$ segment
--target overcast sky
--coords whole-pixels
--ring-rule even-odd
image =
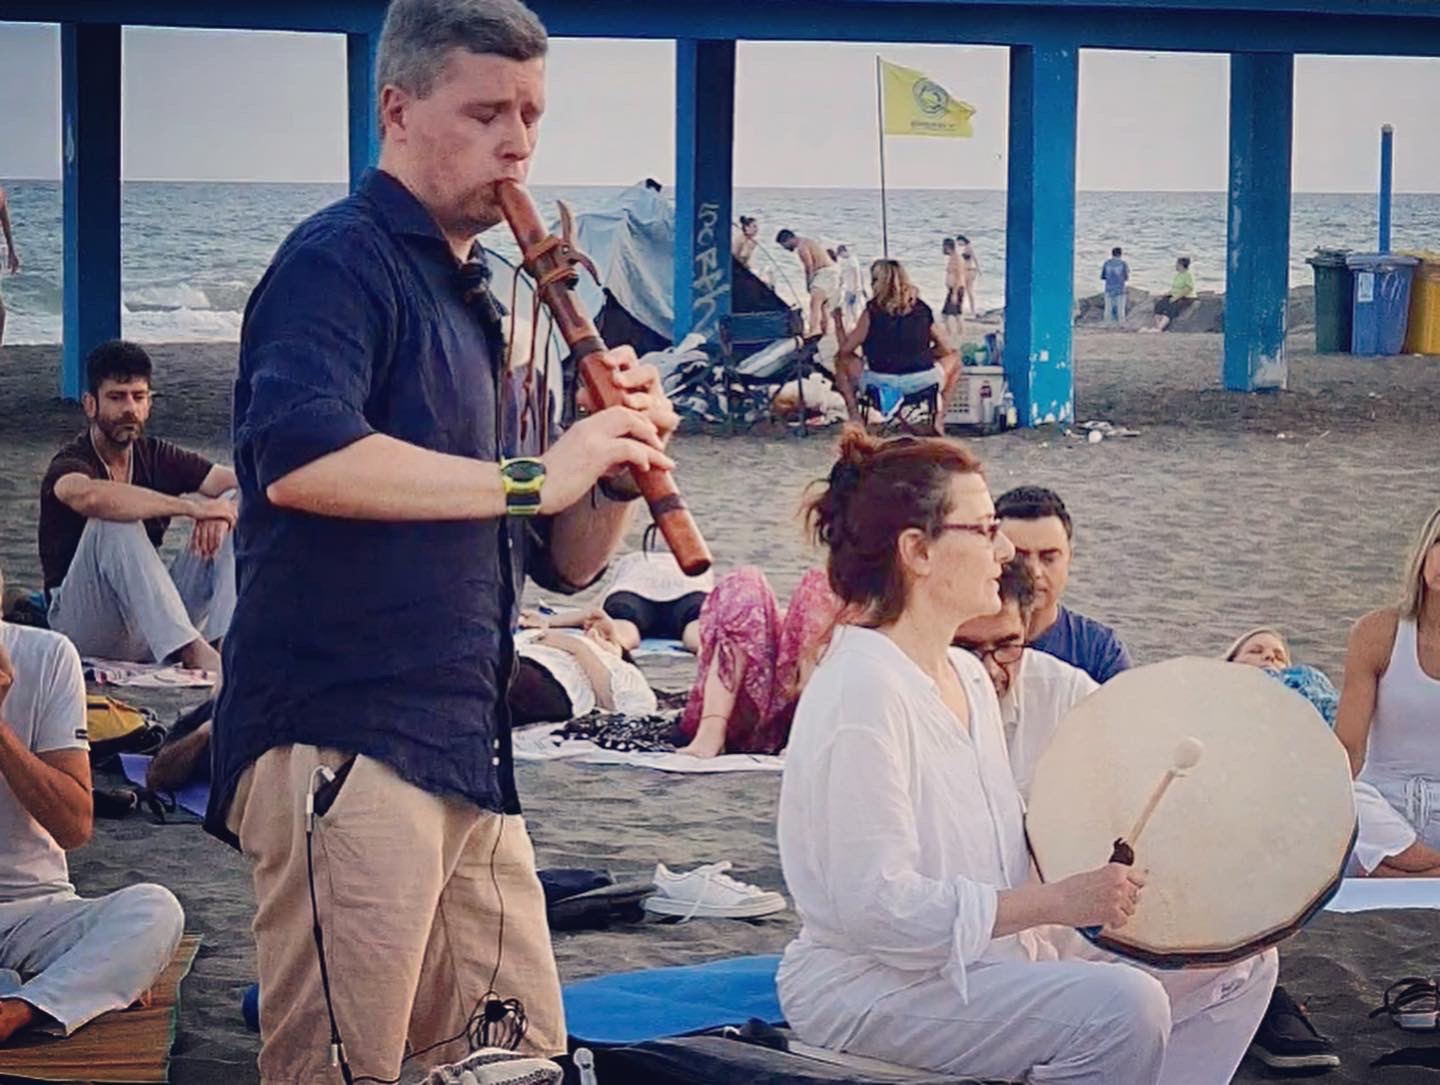
[[[127,179],[341,180],[345,177],[344,40],[333,36],[133,29],[125,32],[123,171]],[[889,139],[889,182],[897,187],[1004,188],[1008,53],[998,48],[741,43],[738,59],[735,180],[738,186],[876,186],[875,53],[924,71],[977,109],[971,140]],[[1082,55],[1078,179],[1084,190],[1223,190],[1226,184],[1228,61],[1223,55],[1087,52]],[[562,184],[627,184],[645,175],[673,177],[673,47],[670,43],[560,40],[553,45],[549,69],[549,105],[532,182]],[[1440,138],[1429,116],[1440,97],[1440,60],[1297,59],[1294,183],[1299,191],[1371,191],[1375,186],[1378,128],[1385,121],[1396,126],[1396,188],[1401,191],[1440,191]],[[53,26],[0,23],[0,178],[59,176],[59,33]]]

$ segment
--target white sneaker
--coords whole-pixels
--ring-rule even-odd
[[[764,890],[731,877],[726,873],[733,865],[728,861],[706,864],[686,873],[673,873],[663,863],[657,864],[654,880],[658,892],[642,903],[646,911],[659,915],[680,917],[683,922],[695,917],[716,918],[757,918],[784,910],[788,905],[780,893]]]

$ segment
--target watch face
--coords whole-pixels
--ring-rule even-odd
[[[531,459],[519,459],[510,461],[505,465],[504,472],[513,482],[521,484],[529,483],[542,479],[545,472],[543,464],[537,460]]]

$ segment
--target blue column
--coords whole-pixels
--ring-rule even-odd
[[[1287,387],[1288,367],[1285,352],[1289,274],[1293,109],[1293,56],[1289,54],[1234,54],[1230,57],[1230,144],[1223,384],[1228,391],[1278,390]]]
[[[379,161],[379,132],[377,90],[375,76],[375,63],[379,32],[378,28],[369,33],[347,33],[348,139],[350,189],[355,189],[363,170]]]
[[[94,346],[120,335],[121,293],[120,184],[121,88],[121,26],[63,24],[61,44],[63,200],[63,341],[60,393],[63,398],[78,400],[83,390],[83,359]]]
[[[712,337],[731,310],[731,244],[735,59],[735,42],[683,39],[676,42],[676,143],[674,323],[673,338],[676,343],[692,330]]]
[[[1391,249],[1391,217],[1393,174],[1393,127],[1386,123],[1381,130],[1380,171],[1378,203],[1379,239],[1378,252],[1389,253]]]
[[[1010,51],[1010,102],[1007,209],[1004,365],[1021,426],[1073,421],[1072,317],[1074,301],[1074,244],[1078,63],[1078,49],[1068,46],[1013,46]]]

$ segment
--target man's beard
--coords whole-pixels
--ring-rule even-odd
[[[117,447],[124,447],[139,439],[143,435],[144,423],[137,420],[118,420],[109,422],[97,419],[97,426],[108,442]]]

